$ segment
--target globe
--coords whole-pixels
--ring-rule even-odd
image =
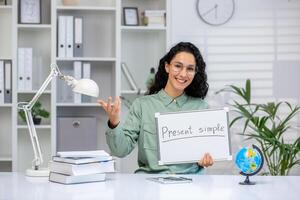
[[[242,175],[246,176],[246,180],[243,182],[239,184],[243,184],[246,185],[255,184],[252,182],[250,182],[249,177],[250,176],[257,174],[261,169],[263,165],[263,161],[264,162],[262,153],[258,147],[254,145],[251,146],[253,147],[244,147],[241,149],[239,151],[236,155],[235,163],[237,167]]]

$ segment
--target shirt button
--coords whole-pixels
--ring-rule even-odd
[[[175,104],[177,102],[175,98],[174,100]]]

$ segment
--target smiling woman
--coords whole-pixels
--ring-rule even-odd
[[[123,157],[129,154],[138,143],[139,151],[138,160],[139,168],[136,172],[153,173],[202,173],[202,168],[213,165],[213,160],[210,154],[206,154],[199,158],[198,162],[182,164],[158,165],[158,148],[157,150],[158,136],[156,131],[155,118],[155,113],[173,112],[205,109],[208,107],[204,99],[208,91],[207,76],[205,70],[205,64],[198,48],[192,44],[187,42],[181,42],[171,48],[169,52],[164,56],[160,60],[157,73],[155,75],[155,80],[149,91],[149,95],[144,96],[136,99],[131,106],[130,111],[123,125],[120,124],[120,118],[121,102],[118,96],[113,103],[111,97],[106,101],[100,99],[98,101],[107,114],[109,119],[108,123],[109,127],[106,133],[107,142],[114,156]],[[186,130],[175,130],[175,134],[191,134],[188,124]],[[166,136],[170,133],[170,136],[174,133],[167,131]]]

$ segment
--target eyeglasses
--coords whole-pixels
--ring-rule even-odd
[[[195,75],[197,71],[195,66],[192,66],[192,65],[184,67],[184,65],[180,63],[170,63],[171,67],[171,69],[172,69],[174,73],[178,74],[179,73],[185,68],[186,68],[186,72],[189,77],[190,75],[190,77]]]

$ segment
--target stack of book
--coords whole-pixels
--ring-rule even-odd
[[[105,181],[106,173],[113,172],[115,171],[114,161],[110,155],[106,152],[102,150],[95,151],[74,151],[58,152],[56,157],[55,155],[52,160],[49,164],[50,173],[49,178],[50,181],[59,183],[68,184],[80,183],[101,181]]]
[[[166,11],[164,10],[145,10],[142,14],[142,18],[143,24],[147,26],[158,27],[164,27],[166,23]]]

